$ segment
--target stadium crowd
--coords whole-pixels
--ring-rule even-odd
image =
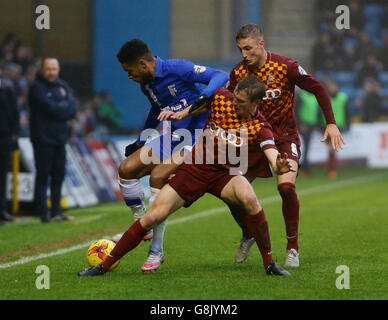
[[[365,0],[361,1],[351,0],[328,0],[317,2],[317,23],[316,27],[319,35],[311,53],[311,72],[324,84],[328,91],[338,127],[343,132],[347,131],[351,123],[388,121],[388,20],[383,18],[388,14],[388,2],[380,0]],[[299,132],[304,142],[304,157],[301,164],[301,175],[310,175],[310,166],[308,158],[313,131],[322,131],[324,126],[323,118],[314,96],[304,91],[299,91],[296,101],[296,112]],[[345,5],[349,7],[350,29],[337,29],[336,20],[339,16],[335,9],[340,5]],[[335,179],[337,163],[334,151],[329,148],[329,157],[327,163],[329,177]]]
[[[32,47],[24,44],[17,35],[9,33],[4,37],[0,43],[0,64],[3,70],[2,77],[11,80],[17,95],[17,101],[20,117],[20,128],[19,137],[29,137],[29,116],[28,93],[30,85],[34,82],[36,75],[41,67],[42,58],[34,55],[34,51]],[[119,109],[115,106],[109,93],[107,92],[101,92],[93,95],[84,101],[76,97],[77,101],[77,114],[76,119],[71,121],[71,127],[72,135],[80,137],[89,137],[100,138],[110,134],[123,133],[127,133],[121,123],[121,114]]]
[[[327,1],[319,1],[317,8],[317,30],[320,35],[311,53],[311,59],[313,71],[317,77],[322,79],[330,78],[338,83],[339,89],[349,96],[349,105],[350,121],[355,122],[388,121],[388,20],[384,18],[388,15],[388,2],[381,0],[365,0],[361,1],[351,0],[329,0]],[[336,20],[339,16],[335,12],[336,7],[340,5],[347,5],[350,12],[350,29],[336,29]]]

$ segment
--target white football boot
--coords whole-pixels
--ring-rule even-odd
[[[255,243],[255,239],[253,238],[247,239],[243,237],[242,237],[240,241],[240,245],[237,250],[235,256],[235,262],[240,263],[244,262],[246,260],[250,253],[250,249],[253,244]]]
[[[295,249],[289,249],[291,250],[287,250],[285,262],[284,266],[287,267],[299,267],[299,254],[297,250]]]
[[[148,256],[141,269],[144,272],[148,272],[157,271],[160,266],[165,260],[164,254],[162,253],[157,252],[149,251]]]

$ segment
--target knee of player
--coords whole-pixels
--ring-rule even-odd
[[[136,169],[133,164],[132,161],[128,160],[130,158],[128,158],[124,160],[120,164],[118,172],[119,173],[119,177],[123,179],[133,179],[137,178],[136,175]]]
[[[241,195],[240,199],[242,202],[244,206],[245,210],[248,214],[254,214],[258,212],[260,208],[260,205],[256,196],[253,192],[246,192]]]
[[[142,217],[142,224],[144,228],[152,228],[158,225],[159,224],[164,220],[160,214],[158,214],[157,210],[153,209],[150,209],[145,216]]]
[[[283,183],[278,185],[278,190],[282,198],[285,198],[293,194],[294,194],[295,190],[295,185],[292,183]]]
[[[150,185],[155,188],[161,189],[164,185],[169,175],[163,170],[159,167],[157,165],[152,171],[150,177]]]

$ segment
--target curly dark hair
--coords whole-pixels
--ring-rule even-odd
[[[129,65],[136,63],[141,58],[145,59],[148,61],[152,61],[154,57],[149,48],[146,42],[140,39],[135,38],[125,43],[120,49],[116,56],[120,63],[125,63]]]

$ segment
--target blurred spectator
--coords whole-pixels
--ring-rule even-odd
[[[388,27],[382,30],[382,37],[383,47],[380,52],[380,59],[383,65],[384,70],[388,70]],[[384,20],[387,21],[388,19]],[[387,25],[388,25],[388,21],[387,23]],[[388,11],[388,9],[386,10]],[[386,13],[388,14],[388,12]]]
[[[315,71],[333,72],[333,76],[341,76],[341,85],[348,92],[353,120],[362,119],[369,121],[376,121],[376,119],[387,119],[382,116],[385,109],[381,107],[388,98],[388,85],[386,81],[382,80],[382,84],[377,83],[379,79],[385,79],[383,72],[388,72],[388,18],[388,2],[384,0],[332,0],[317,2],[318,29],[321,36],[318,42],[312,49],[312,60]],[[350,10],[350,30],[337,30],[335,26],[335,8],[339,5],[347,5]],[[354,81],[349,77],[342,77],[337,71],[345,71],[354,72]],[[379,85],[386,86],[381,88],[379,93]]]
[[[309,158],[310,148],[311,136],[314,131],[319,128],[318,110],[319,108],[318,103],[314,95],[304,90],[300,90],[296,100],[296,113],[298,126],[298,130],[302,137],[304,150],[303,151],[303,158],[301,164],[301,174],[305,176],[310,175],[310,164],[308,158]]]
[[[364,83],[366,78],[373,78],[378,79],[379,75],[379,73],[383,71],[383,66],[381,62],[377,60],[376,56],[372,54],[369,54],[366,59],[366,60],[361,62],[356,66],[356,70],[358,74],[357,82],[357,86],[361,87]]]
[[[334,68],[334,64],[333,60],[335,49],[332,43],[330,33],[328,32],[323,32],[320,36],[318,42],[313,46],[312,53],[312,66],[314,71],[321,70],[329,70]]]
[[[13,62],[16,49],[20,43],[20,42],[19,38],[15,35],[11,33],[8,33],[4,38],[0,46],[0,62],[3,63],[9,62]]]
[[[366,32],[365,31],[360,33],[357,49],[358,60],[362,61],[366,61],[368,57],[368,56],[373,55],[377,56],[378,54],[378,50],[374,43],[370,40],[370,38]]]
[[[55,58],[46,58],[43,62],[40,72],[30,89],[29,98],[31,112],[30,124],[31,122],[31,134],[30,136],[33,147],[36,170],[35,189],[35,201],[37,205],[38,212],[43,222],[70,220],[71,219],[62,212],[60,205],[62,183],[65,175],[66,155],[65,145],[68,138],[68,120],[74,118],[76,114],[75,100],[71,88],[59,76],[60,69],[58,60]],[[51,197],[51,212],[48,211],[47,204],[47,189],[50,185]]]
[[[36,75],[41,68],[42,58],[34,56],[33,50],[30,46],[23,44],[16,35],[9,33],[3,39],[0,44],[0,60],[4,65],[4,70],[5,76],[11,80],[15,91],[17,95],[17,103],[20,114],[20,136],[29,136],[30,114],[30,108],[28,98],[29,88],[35,80]],[[128,133],[121,127],[121,114],[114,104],[110,95],[107,91],[103,93],[94,95],[87,100],[75,119],[71,121],[72,132],[79,137],[90,136],[94,138],[102,138],[111,133]]]
[[[337,82],[332,79],[328,78],[323,81],[330,97],[331,102],[333,111],[337,126],[340,130],[343,133],[347,131],[349,127],[348,95],[346,93],[339,90]],[[328,169],[328,174],[329,178],[333,179],[337,177],[336,151],[332,147],[330,142],[328,141],[327,145],[329,150]],[[321,116],[323,128],[324,128],[325,122],[323,115]]]
[[[75,134],[79,137],[93,137],[93,135],[98,129],[98,122],[95,109],[100,100],[99,96],[95,95],[84,103],[77,115],[75,120],[72,124],[72,128]]]
[[[107,92],[103,92],[99,95],[100,99],[96,106],[97,117],[100,122],[107,127],[109,132],[115,133],[119,132],[121,128],[121,112],[117,109],[112,100],[111,95]]]
[[[16,48],[15,53],[14,62],[18,64],[22,67],[22,73],[24,74],[27,70],[27,69],[33,60],[33,55],[32,48],[29,47],[25,45],[20,45],[20,46]]]
[[[384,117],[385,113],[382,103],[382,99],[379,94],[379,91],[381,86],[379,82],[374,78],[367,78],[364,83],[364,94],[361,100],[361,105],[363,109],[363,122],[374,122],[378,121]]]
[[[344,47],[344,51],[341,62],[341,65],[337,66],[341,69],[347,71],[353,71],[355,68],[357,61],[357,51],[356,47],[353,43],[349,43]]]
[[[7,209],[6,191],[7,179],[6,179],[11,157],[11,152],[17,147],[17,143],[19,122],[19,117],[16,99],[16,94],[14,90],[12,82],[4,76],[2,68],[0,65],[0,221],[11,221],[13,220],[12,216],[8,214]]]
[[[364,15],[363,7],[361,5],[359,0],[349,0],[347,6],[348,4],[350,13],[351,27],[350,29],[354,32],[360,32],[364,30],[366,21]]]

